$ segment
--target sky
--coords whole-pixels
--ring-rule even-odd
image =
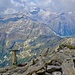
[[[31,10],[36,7],[38,7],[42,9],[44,9],[48,11],[55,12],[75,12],[75,0],[0,0],[0,14],[11,14],[24,11],[27,12]]]

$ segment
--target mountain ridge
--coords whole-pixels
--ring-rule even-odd
[[[62,36],[74,36],[75,29],[74,22],[75,19],[74,18],[72,15],[72,14],[59,13],[55,13],[47,12],[47,13],[46,15],[46,11],[43,10],[42,15],[39,10],[39,12],[35,14],[27,13],[17,13],[10,15],[12,14],[8,15],[10,14],[1,17],[0,20],[0,35],[1,33],[0,42],[0,54],[2,54],[2,59],[0,61],[3,62],[3,66],[5,66],[7,61],[8,60],[4,58],[6,58],[10,59],[11,52],[9,52],[10,50],[15,49],[19,49],[19,52],[17,53],[21,53],[16,56],[20,59],[18,59],[19,62],[23,60],[26,61],[28,61],[39,55],[46,50],[44,49],[47,48],[52,48],[60,44],[61,39],[62,41]],[[62,33],[61,31],[62,29]],[[65,32],[66,30],[66,34]],[[1,64],[2,66],[2,63]]]
[[[1,52],[2,56],[2,60],[0,57],[1,63],[1,67],[3,67],[7,65],[6,63],[10,61],[11,57],[10,58],[11,54],[10,50],[15,49],[19,50],[18,54],[19,53],[18,55],[17,55],[19,63],[22,61],[23,61],[22,64],[24,61],[28,61],[34,58],[35,57],[36,57],[42,53],[43,49],[47,48],[48,47],[54,46],[59,42],[56,42],[60,40],[63,38],[61,38],[53,31],[45,24],[43,23],[36,22],[30,19],[29,17],[22,14],[18,15],[18,13],[15,17],[15,15],[12,15],[8,16],[10,15],[5,16],[5,19],[4,17],[3,21],[7,21],[2,23],[0,21],[0,33],[2,34],[0,40],[1,38],[0,42],[3,44],[0,44],[1,49],[0,51],[3,51]],[[21,19],[16,20],[13,18],[18,18],[18,17]],[[3,38],[4,37],[4,40]],[[2,40],[3,39],[3,42]],[[53,43],[54,42],[56,43]]]

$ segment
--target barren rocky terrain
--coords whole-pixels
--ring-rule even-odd
[[[3,75],[75,75],[75,38],[66,38],[62,43],[51,52],[50,53],[48,48],[47,51],[42,55],[41,55],[36,58],[32,60],[28,63],[25,62],[24,64],[18,64],[18,65],[14,67],[12,66],[13,67],[8,67],[0,69],[0,74]]]

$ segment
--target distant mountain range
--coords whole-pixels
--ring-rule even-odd
[[[41,10],[36,14],[34,14],[36,15],[32,14],[33,18],[32,19],[37,21],[42,22],[46,24],[57,34],[61,36],[75,36],[75,12],[61,13],[51,12],[44,10],[39,9]]]
[[[74,13],[69,13],[67,14],[63,13],[59,14],[50,12],[44,10],[38,9],[40,8],[35,8],[35,10],[28,13],[17,13],[10,15],[11,14],[7,15],[1,15],[0,18],[0,56],[1,54],[0,61],[0,66],[2,67],[10,65],[9,63],[12,61],[10,61],[11,59],[11,52],[9,52],[13,49],[15,49],[19,50],[17,54],[19,64],[20,63],[22,63],[26,61],[30,61],[31,59],[35,58],[39,55],[46,51],[46,48],[52,48],[56,46],[57,45],[59,45],[62,39],[61,36],[74,36],[75,34],[75,17]]]

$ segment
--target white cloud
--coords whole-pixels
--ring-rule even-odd
[[[13,0],[11,0],[11,3],[16,7],[20,7],[20,6],[24,7],[24,4],[17,2],[16,2]]]
[[[38,7],[39,7],[48,11],[54,11],[59,12],[57,11],[62,12],[68,11],[67,12],[71,11],[75,11],[75,0],[0,0],[0,14],[3,13],[10,13],[13,9],[13,13],[17,11],[17,12],[22,11],[26,10],[25,11],[31,10],[31,8]]]
[[[49,6],[52,1],[53,0],[38,0],[38,5],[42,7],[46,7]]]
[[[12,8],[7,8],[7,10],[3,13],[6,14],[11,14],[19,12],[14,9]]]
[[[28,3],[32,6],[36,6],[37,5],[33,2]]]

